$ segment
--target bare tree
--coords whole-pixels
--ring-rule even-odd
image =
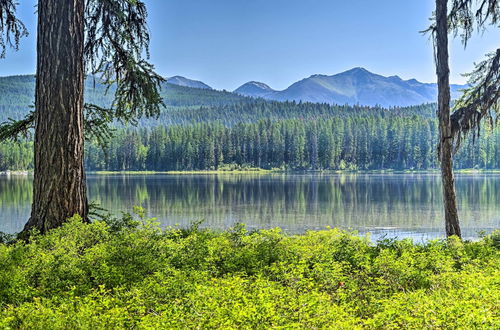
[[[436,0],[436,21],[435,34],[436,56],[436,70],[438,81],[438,110],[439,134],[439,156],[441,168],[441,173],[443,189],[443,197],[445,216],[445,221],[446,235],[449,236],[455,235],[461,238],[461,233],[456,202],[453,169],[451,124],[450,117],[450,96],[448,54],[447,0]]]

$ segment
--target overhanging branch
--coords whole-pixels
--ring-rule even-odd
[[[118,121],[135,123],[140,116],[154,117],[159,115],[163,100],[159,93],[163,79],[160,75],[156,74],[152,65],[146,61],[143,57],[149,58],[149,31],[146,23],[147,11],[144,2],[139,0],[86,0],[85,25],[86,40],[84,50],[87,69],[92,76],[97,76],[100,82],[109,87],[115,87],[115,99],[107,114]]]
[[[24,24],[16,17],[16,7],[17,3],[12,0],[0,0],[0,58],[3,58],[5,55],[7,47],[11,47],[17,50],[19,44],[20,38],[28,35],[27,29],[26,29]]]
[[[95,140],[100,146],[105,146],[108,139],[111,138],[114,131],[110,126],[113,121],[113,117],[109,115],[109,109],[100,107],[96,105],[87,103],[84,107],[84,126],[85,138],[88,140]],[[30,111],[23,119],[16,120],[10,119],[6,122],[0,124],[0,142],[6,140],[17,140],[21,138],[27,138],[30,134],[31,130],[35,127],[35,120],[34,111]]]
[[[470,132],[475,132],[474,136],[479,136],[480,130],[480,123],[482,118],[489,118],[492,123],[498,121],[500,110],[500,49],[495,50],[497,51],[487,55],[487,59],[476,65],[475,70],[469,74],[469,83],[471,87],[465,90],[463,96],[455,103],[454,110],[450,118],[452,126],[452,135],[454,139],[455,146],[455,150],[458,150],[461,140]]]
[[[20,120],[16,120],[9,118],[8,121],[0,124],[0,141],[9,140],[7,139],[17,140],[21,137],[26,137],[29,135],[30,129],[34,127],[34,112],[30,111],[26,117]]]

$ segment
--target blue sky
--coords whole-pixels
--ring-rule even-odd
[[[146,0],[149,10],[149,24],[152,36],[151,59],[159,73],[165,76],[181,75],[189,78],[201,80],[215,88],[231,90],[250,80],[262,81],[277,89],[283,89],[296,81],[314,74],[333,74],[360,66],[373,72],[385,75],[398,75],[405,79],[415,78],[424,82],[431,82],[435,80],[432,45],[428,38],[417,32],[427,27],[434,4],[432,0],[188,0]],[[20,52],[9,51],[6,59],[0,59],[0,76],[33,73],[35,69],[35,38],[36,31],[35,0],[20,0],[19,13],[31,32],[30,37],[23,40]],[[457,39],[451,46],[451,82],[462,83],[466,80],[459,74],[472,70],[474,61],[481,60],[485,52],[493,50],[500,44],[500,31],[491,29],[482,36],[475,36],[465,51]]]

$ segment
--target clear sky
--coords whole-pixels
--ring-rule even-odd
[[[231,90],[250,80],[262,81],[277,89],[283,89],[296,81],[314,74],[333,74],[359,66],[383,75],[398,75],[405,79],[415,78],[424,82],[435,81],[432,45],[427,36],[420,35],[418,31],[425,29],[434,6],[434,0],[194,0],[146,0],[149,10],[149,24],[152,36],[151,59],[159,73],[165,76],[181,75],[193,79],[201,80],[215,88]],[[0,59],[0,76],[35,73],[35,39],[36,31],[35,0],[19,0],[19,13],[31,32],[30,38],[23,39],[20,52],[9,51],[6,59]],[[466,82],[460,74],[471,70],[474,62],[482,59],[485,52],[493,50],[500,45],[500,29],[491,29],[482,36],[475,36],[465,51],[458,41],[453,42],[451,49],[451,81],[455,83]]]

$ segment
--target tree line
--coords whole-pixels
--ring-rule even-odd
[[[326,169],[337,170],[414,169],[419,170],[436,168],[437,123],[434,119],[415,117],[409,118],[355,117],[351,118],[334,118],[308,121],[297,119],[275,121],[263,120],[253,123],[241,123],[231,127],[218,123],[202,123],[186,126],[160,126],[148,129],[132,130],[120,130],[105,149],[92,142],[87,147],[86,168],[91,170],[213,170],[227,164],[232,164],[269,169],[276,168],[300,170],[315,170]],[[481,140],[467,141],[456,156],[455,167],[460,168],[478,168],[489,169],[500,168],[500,131],[485,126]]]
[[[322,169],[341,170],[411,169],[420,170],[437,168],[436,146],[437,142],[437,123],[435,119],[417,116],[405,117],[360,116],[354,117],[311,120],[292,119],[273,121],[268,119],[252,123],[240,123],[230,127],[216,122],[185,125],[160,126],[140,129],[124,128],[117,130],[107,146],[103,147],[94,142],[88,143],[86,147],[85,167],[89,170],[150,170],[155,171],[178,170],[214,170],[228,164],[273,169],[318,170]],[[480,140],[468,139],[456,156],[455,168],[500,169],[500,130],[485,125]],[[32,142],[26,141],[19,143],[6,141],[0,144],[0,170],[20,170],[31,169],[33,165]]]

